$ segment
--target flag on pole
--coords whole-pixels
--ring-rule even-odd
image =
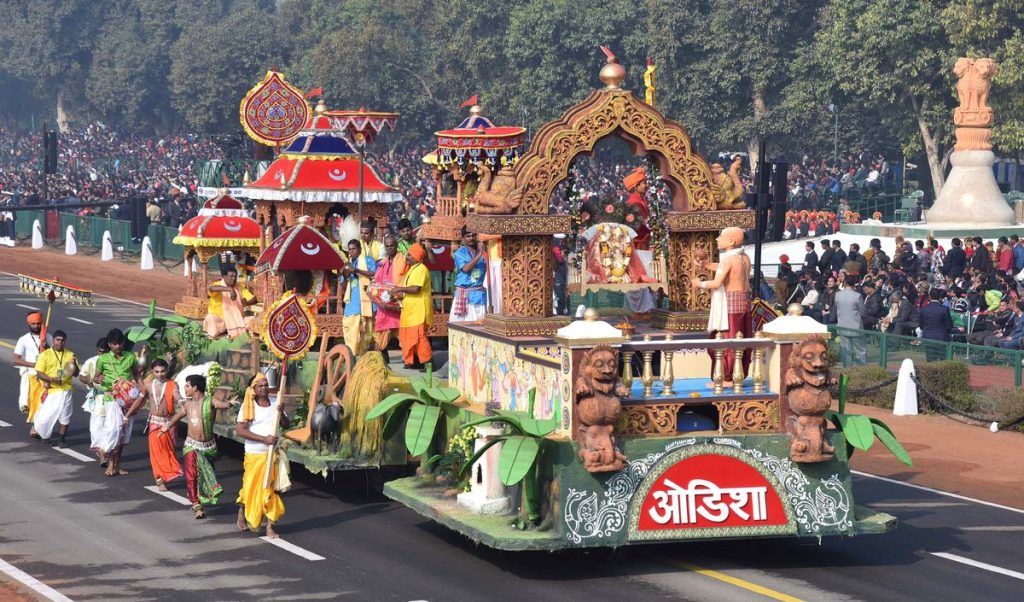
[[[322,85],[314,88],[308,91],[305,95],[305,99],[311,99],[317,96],[322,96],[324,92]]]
[[[459,108],[471,107],[478,104],[478,95],[474,94],[474,95],[461,104]]]

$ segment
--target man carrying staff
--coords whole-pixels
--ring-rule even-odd
[[[102,420],[97,422],[92,433],[93,447],[105,454],[108,462],[105,474],[109,477],[129,474],[119,466],[124,447],[130,442],[134,416],[142,406],[146,390],[141,380],[141,369],[135,354],[124,350],[124,333],[118,329],[111,329],[106,338],[110,351],[100,356],[96,363],[96,373],[92,383],[100,388],[101,395],[97,403],[102,405]],[[91,431],[95,425],[90,422]]]
[[[67,336],[64,331],[58,330],[53,333],[53,345],[40,354],[35,364],[36,378],[41,382],[44,389],[41,403],[34,416],[34,431],[44,440],[49,440],[56,424],[58,439],[53,443],[60,448],[67,448],[65,437],[72,413],[72,378],[80,371],[74,353],[65,348]]]
[[[247,325],[254,318],[245,316],[245,308],[258,302],[257,298],[250,292],[244,284],[238,282],[237,268],[232,264],[221,264],[222,279],[209,287],[209,299],[208,312],[204,320],[204,329],[209,338],[217,338],[226,335],[230,338],[234,338],[245,332]]]
[[[726,339],[734,339],[739,332],[746,338],[752,337],[751,307],[749,277],[751,263],[742,246],[744,237],[743,229],[735,227],[724,228],[717,239],[720,263],[703,263],[703,268],[715,271],[714,279],[709,281],[692,280],[692,288],[712,289],[708,329],[710,338],[720,331]],[[733,386],[732,378],[734,362],[734,351],[728,348],[723,356],[725,387]],[[750,361],[750,353],[744,355],[745,374]]]
[[[148,437],[150,463],[157,488],[161,491],[167,491],[166,483],[181,477],[183,473],[175,454],[176,438],[176,429],[163,430],[162,427],[168,424],[175,413],[175,409],[181,401],[175,382],[169,379],[169,366],[165,360],[159,358],[150,363],[154,377],[149,384],[148,391],[149,404]]]
[[[274,458],[268,458],[268,451],[278,443],[278,437],[275,428],[275,414],[280,414],[277,421],[281,427],[288,428],[290,422],[280,403],[274,404],[270,398],[268,381],[263,374],[257,374],[251,381],[237,418],[236,433],[245,440],[244,470],[241,490],[236,502],[239,506],[237,525],[240,531],[248,528],[257,533],[265,516],[267,521],[266,537],[278,538],[274,527],[286,511],[278,492],[280,479],[287,476],[282,473],[278,460],[280,452],[275,448]],[[271,462],[269,488],[265,480],[267,461]]]
[[[35,377],[35,364],[42,350],[52,345],[52,337],[48,334],[43,338],[42,332],[43,322],[42,314],[38,311],[32,311],[27,314],[26,320],[30,331],[19,338],[15,346],[13,358],[13,365],[19,368],[21,378],[19,393],[19,408],[22,413],[28,415],[28,422],[32,422],[34,418],[34,409],[29,406],[38,404],[38,398],[42,390],[41,384]],[[30,433],[33,438],[39,438],[33,427]],[[30,404],[34,399],[36,404]]]
[[[374,322],[374,336],[376,347],[383,355],[387,364],[389,360],[387,350],[393,337],[397,338],[400,321],[400,310],[378,306]],[[385,257],[377,266],[373,280],[375,284],[388,285],[395,285],[400,277],[396,272],[399,257],[397,240],[393,235],[387,234],[383,240],[385,251]],[[404,260],[400,263],[404,265]]]
[[[477,234],[468,230],[464,225],[462,231],[462,244],[453,255],[456,270],[454,279],[455,293],[449,317],[449,322],[480,322],[486,313],[487,292],[484,286],[487,267],[486,246],[478,240]]]
[[[403,355],[405,368],[423,368],[432,358],[432,352],[426,330],[433,322],[432,288],[429,270],[423,262],[426,256],[423,246],[417,243],[410,247],[406,257],[409,268],[403,278],[403,285],[395,290],[402,295],[403,300],[399,324],[399,337]]]
[[[373,305],[367,290],[377,268],[377,260],[364,254],[358,240],[350,240],[347,245],[349,261],[345,266],[343,273],[348,279],[344,296],[343,329],[344,342],[356,356],[362,355],[368,348],[373,338]]]
[[[227,409],[232,404],[213,399],[206,391],[207,382],[205,377],[200,375],[188,375],[184,387],[185,399],[177,413],[165,424],[160,427],[160,433],[168,434],[176,423],[187,416],[187,437],[183,447],[183,454],[187,494],[196,520],[205,518],[204,506],[216,505],[222,493],[222,488],[217,479],[211,461],[217,457],[217,447],[213,429],[217,409]]]

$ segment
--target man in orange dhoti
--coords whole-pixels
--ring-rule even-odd
[[[238,282],[237,270],[233,264],[221,265],[222,279],[209,287],[209,299],[208,312],[204,320],[204,330],[210,338],[217,338],[226,334],[229,338],[233,338],[245,332],[247,325],[254,318],[244,315],[245,308],[258,302],[255,296],[249,291],[245,285]]]
[[[169,367],[166,361],[158,358],[150,364],[154,377],[149,386],[149,406],[148,438],[150,462],[156,485],[160,491],[167,491],[166,483],[183,476],[183,472],[175,454],[176,429],[160,430],[164,425],[168,424],[175,413],[175,409],[181,400],[175,383],[168,378]]]
[[[402,286],[395,290],[402,294],[403,301],[399,323],[399,338],[402,350],[404,364],[406,368],[423,367],[432,360],[432,352],[426,330],[433,322],[432,288],[429,270],[423,262],[426,256],[426,252],[421,244],[416,243],[409,248],[406,259],[410,267],[403,276]]]

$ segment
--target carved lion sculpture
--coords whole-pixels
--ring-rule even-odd
[[[746,207],[743,197],[744,191],[739,175],[742,168],[742,157],[737,156],[731,165],[728,174],[720,163],[711,164],[712,178],[713,182],[723,191],[723,195],[718,199],[718,209],[742,209]]]
[[[584,354],[574,389],[576,399],[575,406],[578,423],[576,438],[579,445],[579,456],[588,472],[608,472],[622,469],[626,461],[625,455],[615,447],[614,429],[622,410],[620,398],[627,391],[618,383],[617,352],[607,345],[599,345]]]
[[[794,415],[789,418],[788,425],[792,437],[790,454],[793,461],[803,463],[827,461],[833,457],[834,449],[825,437],[825,424],[824,413],[832,406],[832,398],[829,386],[837,383],[828,370],[828,345],[821,336],[810,336],[793,348],[785,378],[785,384],[789,406]]]
[[[485,162],[477,166],[477,170],[480,175],[479,185],[473,197],[477,213],[484,214],[513,214],[520,205],[520,195],[512,193],[515,186],[515,177],[513,169],[509,166],[503,166],[495,176],[492,170]]]

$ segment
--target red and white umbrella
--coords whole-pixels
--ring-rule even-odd
[[[338,270],[344,267],[345,261],[336,248],[320,231],[306,224],[303,218],[299,224],[284,232],[270,244],[257,260],[257,273],[269,270],[274,273],[290,271]]]
[[[221,194],[205,203],[198,216],[193,218],[187,222],[172,242],[180,245],[199,248],[232,249],[259,249],[261,230],[259,224],[249,217],[241,202],[225,194]]]

